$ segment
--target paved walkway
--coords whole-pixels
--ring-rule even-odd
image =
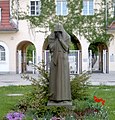
[[[22,78],[20,77],[23,75],[19,74],[0,74],[0,86],[4,86],[15,85],[29,85],[32,83],[30,81],[26,80],[25,80]],[[94,73],[92,74],[91,75],[91,76],[89,80],[92,85],[115,85],[115,73],[104,74],[98,73]],[[38,75],[36,74],[29,74],[29,76],[31,76],[35,78],[36,77],[37,79]]]
[[[4,86],[15,85],[31,85],[31,82],[28,80],[23,79],[22,76],[24,75],[20,74],[0,74],[0,86]],[[29,76],[33,76],[34,78],[38,76],[38,75],[33,74],[35,75],[32,74],[28,74]]]
[[[113,73],[106,74],[100,73],[95,73],[91,74],[91,76],[89,80],[90,81],[92,85],[109,85],[114,86],[115,84],[115,72]]]

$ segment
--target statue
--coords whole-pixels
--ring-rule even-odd
[[[55,26],[54,31],[49,36],[48,42],[49,48],[51,55],[50,71],[50,75],[49,90],[51,96],[50,96],[49,100],[57,103],[60,102],[67,101],[71,101],[71,95],[70,84],[69,67],[68,57],[69,49],[70,38],[69,34],[65,31],[62,24],[58,23]]]

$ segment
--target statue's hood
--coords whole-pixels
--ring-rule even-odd
[[[60,23],[56,23],[54,27],[54,31],[49,35],[49,41],[51,41],[55,39],[55,32],[59,31],[62,32],[62,36],[64,41],[69,40],[70,40],[70,36],[69,35],[64,29],[63,25]]]
[[[54,28],[55,33],[57,31],[62,31],[63,33],[64,30],[63,25],[59,23],[57,23]]]

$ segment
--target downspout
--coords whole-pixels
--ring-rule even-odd
[[[107,31],[108,21],[108,5],[107,0],[104,2],[106,2],[105,5],[105,23],[106,21],[105,25],[106,23],[106,29]]]
[[[113,0],[113,3],[114,15],[113,17],[115,18],[115,0]]]
[[[18,15],[19,7],[19,0],[17,0],[17,7],[16,11],[17,17],[17,28],[19,31],[19,19]]]

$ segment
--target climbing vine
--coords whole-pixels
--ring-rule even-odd
[[[108,42],[109,40],[110,35],[107,34],[107,20],[108,22],[108,26],[110,22],[112,22],[113,17],[111,17],[112,4],[112,0],[109,0],[107,4],[106,4],[105,0],[103,0],[99,3],[95,3],[98,4],[99,8],[94,10],[94,15],[86,16],[87,15],[82,15],[83,1],[84,0],[67,0],[68,4],[68,15],[64,16],[57,16],[55,10],[56,5],[55,4],[55,0],[41,0],[41,8],[40,15],[38,16],[31,16],[28,14],[29,10],[28,12],[22,11],[20,8],[18,14],[20,20],[21,19],[27,19],[34,27],[38,26],[39,27],[48,28],[51,30],[52,30],[55,23],[60,22],[64,25],[64,27],[69,34],[73,34],[80,35],[84,36],[89,42]],[[15,0],[12,0],[12,5],[15,5],[13,4]],[[27,11],[29,8],[29,6],[27,6]],[[20,0],[16,0],[19,1],[20,3]],[[19,6],[20,7],[21,9],[21,6]],[[107,12],[107,17],[106,15]],[[108,10],[107,8],[108,6]],[[108,18],[110,19],[107,19]]]

